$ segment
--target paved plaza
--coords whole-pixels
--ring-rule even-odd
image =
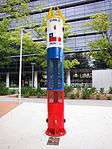
[[[0,118],[0,149],[55,149],[53,148],[62,149],[112,149],[112,101],[108,101],[82,100],[69,100],[65,101],[65,117],[66,119],[65,128],[67,132],[68,133],[64,136],[60,138],[59,146],[47,145],[47,142],[49,137],[45,135],[45,131],[47,128],[46,120],[47,116],[47,109],[46,100],[35,100],[35,102],[29,101],[31,102],[26,102],[24,98],[24,102],[23,102],[15,108]]]
[[[4,101],[0,102],[0,117],[1,117],[7,113],[18,105],[18,102],[11,102],[7,101],[3,102]]]

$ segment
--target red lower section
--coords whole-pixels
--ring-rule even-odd
[[[63,136],[67,133],[66,132],[64,128],[62,129],[57,129],[53,128],[55,129],[49,128],[48,128],[46,132],[46,135],[50,136],[59,137],[59,136]]]
[[[55,90],[49,90],[48,93],[48,128],[46,132],[47,135],[52,136],[61,136],[65,135],[66,132],[64,128],[64,90],[59,91]]]

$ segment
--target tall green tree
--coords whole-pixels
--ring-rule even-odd
[[[0,18],[0,65],[8,64],[11,63],[12,60],[10,56],[13,55],[18,54],[17,47],[16,48],[17,42],[16,43],[17,39],[19,42],[20,38],[20,33],[19,33],[20,31],[18,30],[10,32],[9,29],[10,24],[14,17],[16,19],[21,19],[26,17],[28,14],[30,10],[28,4],[27,5],[28,0],[22,1],[24,0],[5,0],[2,4],[1,2],[0,9],[0,14],[4,16],[1,20]],[[14,45],[15,43],[15,47]]]
[[[101,60],[105,61],[108,67],[112,68],[112,23],[109,18],[110,16],[108,14],[104,13],[99,13],[97,14],[93,16],[92,16],[90,21],[86,23],[86,26],[89,26],[91,29],[92,30],[96,31],[101,33],[101,37],[98,39],[94,41],[91,41],[89,44],[90,50],[91,50],[90,54],[93,58],[97,60]]]
[[[17,55],[19,54],[20,42],[20,32],[22,28],[24,30],[25,27],[32,27],[33,24],[34,26],[34,21],[33,23],[29,21],[28,20],[28,16],[30,11],[31,11],[28,5],[29,0],[24,0],[26,1],[20,0],[6,0],[5,3],[1,4],[0,7],[0,13],[7,14],[9,15],[7,17],[7,15],[3,18],[0,21],[0,65],[7,65],[14,61],[13,60],[11,57],[13,55]],[[23,54],[35,54],[35,56],[31,56],[27,58],[23,58],[23,61],[36,62],[34,63],[41,64],[43,67],[44,63],[43,60],[45,55],[43,54],[45,50],[45,45],[42,43],[37,43],[32,41],[31,33],[27,32],[28,33],[24,33],[23,38]],[[17,26],[14,30],[10,30],[9,25],[10,27],[10,23],[14,20],[13,19],[20,22],[18,26],[18,23]]]
[[[9,39],[10,37],[10,33],[8,32],[7,31],[9,23],[10,22],[6,19],[2,19],[4,20],[0,21],[0,63],[5,64],[3,63],[7,64],[10,60],[11,59],[7,57],[10,55],[10,54],[15,52],[15,51],[11,46],[10,48],[10,43]]]
[[[25,23],[25,20],[27,20],[27,16],[30,11],[27,3],[29,0],[24,1],[22,0],[6,0],[6,3],[2,4],[0,12],[7,13],[11,16],[10,18],[6,18],[1,21],[0,22],[0,45],[0,64],[6,64],[10,63],[12,59],[11,58],[10,56],[13,55],[19,54],[19,50],[17,50],[17,46],[18,48],[20,44],[20,32],[21,28],[26,25],[28,26],[32,26],[32,22],[28,22],[28,24]],[[45,39],[45,42],[33,42],[30,33],[25,33],[23,37],[23,54],[35,54],[34,56],[30,56],[23,59],[25,61],[31,62],[35,62],[36,64],[42,66],[40,67],[45,68],[46,66],[46,56],[47,52],[46,47],[46,33],[45,31],[47,23],[47,16],[46,16],[42,18],[42,23],[39,27],[35,27],[34,31],[35,29],[37,36],[37,37],[41,37]],[[23,20],[22,24],[13,31],[8,31],[9,28],[8,28],[11,22],[14,17],[16,20],[21,19]],[[71,26],[64,21],[64,26],[65,30],[64,35],[64,42],[67,39],[69,34],[70,34]],[[65,68],[70,68],[78,64],[77,60],[72,60],[72,62],[69,61],[65,61]],[[63,49],[66,51],[70,51],[72,49],[68,48]],[[12,17],[13,16],[13,18]]]

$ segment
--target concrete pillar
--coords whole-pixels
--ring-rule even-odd
[[[38,72],[36,71],[34,71],[34,88],[38,88]]]
[[[9,72],[7,72],[6,75],[6,87],[9,87]]]
[[[67,70],[66,75],[67,79],[66,77],[66,82],[69,87],[71,84],[70,71],[71,70]]]

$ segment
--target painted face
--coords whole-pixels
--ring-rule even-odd
[[[49,20],[48,19],[47,26],[47,48],[54,47],[58,47],[63,48],[63,20],[59,18],[53,18]]]

